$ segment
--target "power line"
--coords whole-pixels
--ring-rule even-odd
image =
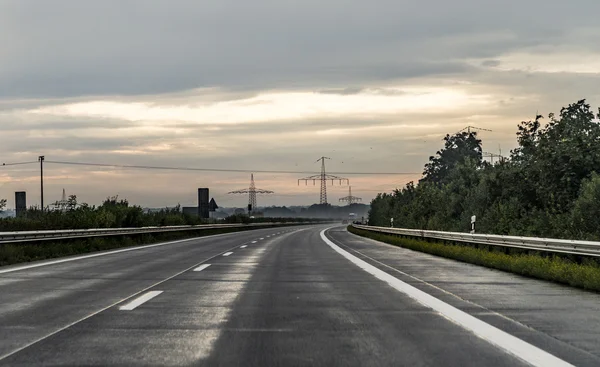
[[[36,164],[39,162],[37,161],[28,161],[30,162],[25,162],[7,163],[2,163],[1,167],[2,166],[16,166],[21,165]]]
[[[103,163],[78,162],[64,161],[58,161],[46,160],[45,163],[67,165],[114,168],[135,169],[164,170],[191,171],[218,172],[247,173],[270,173],[293,174],[313,174],[318,172],[310,171],[296,171],[274,170],[262,170],[240,169],[199,168],[187,167],[150,166],[142,165],[123,165]],[[356,175],[406,175],[421,174],[421,172],[331,172],[335,174]]]

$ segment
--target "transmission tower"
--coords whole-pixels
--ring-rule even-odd
[[[305,181],[306,186],[308,181],[312,180],[315,186],[316,180],[320,180],[321,185],[320,196],[320,204],[327,204],[327,181],[330,180],[332,181],[332,185],[334,184],[334,180],[339,180],[340,186],[344,180],[349,186],[349,179],[326,174],[325,165],[325,160],[331,158],[323,156],[314,163],[321,161],[321,175],[315,175],[304,178],[298,180],[298,186],[300,183],[300,181]]]
[[[492,165],[494,161],[494,157],[497,157],[499,162],[504,161],[505,159],[505,157],[500,154],[497,154],[489,152],[483,152],[483,157],[486,158],[490,158],[491,163]]]
[[[353,205],[351,204],[356,203],[363,200],[359,197],[356,197],[352,195],[351,186],[349,186],[349,195],[345,197],[340,198],[339,200],[340,202],[344,201],[348,203],[348,205]]]
[[[470,134],[471,133],[471,129],[484,131],[493,132],[493,131],[488,129],[480,128],[473,126],[468,126],[457,132],[457,134],[463,131],[468,130],[466,131]]]
[[[65,189],[63,188],[61,200],[57,201],[53,204],[54,210],[61,211],[65,212],[68,206],[68,202]]]
[[[273,191],[260,189],[256,189],[254,178],[252,173],[251,176],[251,181],[249,189],[243,189],[229,192],[228,194],[248,194],[249,198],[248,203],[248,213],[254,211],[257,206],[257,202],[256,195],[259,194],[270,194],[274,193]]]

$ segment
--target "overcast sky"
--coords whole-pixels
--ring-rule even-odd
[[[378,192],[389,191],[419,177],[425,162],[442,145],[441,137],[470,125],[491,130],[481,132],[485,151],[506,153],[515,146],[516,124],[539,113],[558,112],[562,106],[585,97],[594,106],[600,105],[600,2],[596,0],[518,0],[495,1],[477,0],[303,1],[151,0],[0,0],[0,163],[32,161],[45,154],[46,160],[227,169],[320,171],[316,160],[323,155],[333,158],[326,163],[329,172],[396,172],[404,174],[386,175],[347,174],[354,193],[368,203]],[[93,205],[115,193],[143,206],[194,205],[196,187],[208,187],[220,206],[245,206],[247,197],[225,195],[229,191],[249,186],[249,174],[96,168],[46,164],[46,202],[59,199],[62,189]],[[259,198],[259,205],[293,205],[318,203],[320,186],[298,186],[297,180],[306,174],[256,174],[257,187],[276,191],[275,195]],[[9,198],[9,207],[14,207],[14,191],[27,190],[29,205],[39,204],[39,168],[35,165],[0,167],[0,198]],[[337,183],[328,190],[331,204],[347,194],[348,188]]]

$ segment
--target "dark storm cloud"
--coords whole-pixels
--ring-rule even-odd
[[[493,58],[499,54],[521,48],[563,42],[574,27],[597,27],[596,13],[600,6],[596,0],[551,3],[542,0],[493,2],[476,0],[438,1],[305,1],[301,2],[260,0],[249,3],[234,1],[190,1],[109,0],[97,1],[61,0],[51,1],[22,0],[0,3],[0,97],[63,97],[87,95],[141,94],[164,93],[199,87],[219,87],[243,90],[282,88],[363,85],[376,81],[469,71],[458,59]]]

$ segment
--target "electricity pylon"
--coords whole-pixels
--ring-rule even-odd
[[[68,206],[68,202],[65,189],[63,188],[61,200],[57,201],[53,204],[54,210],[61,211],[66,211]]]
[[[504,161],[505,157],[500,154],[497,154],[489,152],[483,152],[483,153],[482,157],[486,158],[490,158],[491,162],[492,165],[494,161],[494,157],[497,157],[499,162]]]
[[[458,133],[459,133],[465,130],[470,134],[471,133],[471,129],[485,131],[492,132],[492,130],[481,128],[473,126],[468,126],[457,132]]]
[[[251,181],[249,189],[242,189],[230,192],[228,194],[249,194],[248,207],[248,211],[249,213],[255,210],[257,206],[257,202],[256,195],[259,194],[270,194],[274,193],[273,191],[260,189],[256,189],[254,178],[252,173],[251,176]]]
[[[320,204],[327,204],[327,181],[330,180],[332,181],[332,185],[334,184],[334,180],[339,180],[340,186],[344,180],[349,186],[349,179],[326,174],[325,165],[325,160],[331,158],[323,156],[314,163],[321,161],[322,162],[321,173],[320,175],[315,175],[300,179],[298,179],[298,186],[302,180],[305,181],[306,186],[309,180],[313,180],[313,185],[315,185],[317,179],[321,182],[320,200]]]
[[[352,195],[351,186],[349,186],[349,195],[345,197],[340,198],[339,200],[340,202],[344,201],[348,203],[348,205],[353,205],[351,204],[356,203],[363,200],[359,197],[356,197]]]

